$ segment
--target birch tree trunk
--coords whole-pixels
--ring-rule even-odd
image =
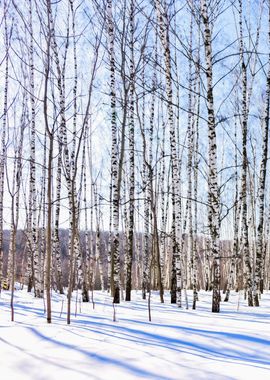
[[[46,135],[48,136],[49,140],[48,154],[47,183],[47,212],[46,235],[46,249],[45,278],[46,302],[47,322],[51,324],[51,268],[52,246],[52,233],[51,229],[52,221],[52,179],[53,151],[54,133],[54,129],[50,130],[49,124],[48,109],[48,95],[49,77],[51,66],[51,59],[50,55],[51,51],[51,40],[52,36],[51,29],[51,9],[50,0],[47,3],[47,27],[48,29],[46,57],[45,77],[44,88],[44,92],[43,113],[46,131]]]
[[[241,204],[239,203],[238,178],[238,169],[237,146],[237,123],[235,119],[235,132],[234,136],[235,140],[235,202],[234,221],[234,225],[233,248],[233,253],[230,270],[224,302],[229,302],[230,291],[232,290],[235,277],[237,274],[237,264],[240,258],[239,245],[239,229],[241,210]]]
[[[262,290],[263,292],[263,276],[262,278],[264,259],[264,253],[263,234],[264,230],[265,208],[266,173],[268,156],[269,124],[269,117],[270,95],[270,1],[268,0],[268,24],[269,28],[268,33],[268,47],[269,51],[268,62],[268,67],[266,83],[266,90],[265,97],[264,112],[262,120],[262,131],[263,135],[262,152],[259,181],[258,190],[259,206],[259,219],[257,231],[256,258],[255,276],[254,287],[254,305],[259,307],[259,295]]]
[[[126,265],[127,272],[126,273],[126,294],[125,301],[131,301],[132,277],[133,246],[134,244],[134,207],[135,199],[134,201],[135,193],[135,162],[134,147],[135,143],[134,136],[135,132],[134,111],[135,82],[134,51],[134,27],[135,19],[134,21],[135,11],[134,0],[131,0],[130,7],[130,39],[129,43],[130,47],[130,98],[129,121],[129,212],[128,235],[127,260]]]
[[[56,186],[56,190],[55,213],[54,223],[53,240],[53,255],[55,260],[56,268],[56,277],[57,289],[59,290],[60,294],[64,294],[63,288],[62,277],[61,258],[61,254],[59,234],[60,207],[61,186],[62,168],[61,170],[62,160],[62,151],[61,144],[59,144],[59,150],[57,163]]]
[[[197,91],[196,117],[194,121],[195,126],[194,131],[194,148],[195,146],[194,159],[193,179],[194,183],[193,185],[194,199],[194,236],[193,243],[192,266],[193,274],[192,278],[193,294],[193,309],[196,309],[196,302],[198,299],[198,261],[199,257],[198,240],[198,205],[197,201],[198,197],[198,183],[199,161],[199,131],[200,109],[200,89],[201,91],[200,74],[200,39],[199,37],[198,46],[198,56],[196,65],[196,69],[195,88]]]
[[[171,153],[172,175],[172,233],[173,255],[173,266],[176,270],[172,272],[172,281],[173,285],[171,291],[171,302],[176,303],[181,308],[181,251],[180,253],[181,245],[181,207],[180,184],[180,176],[177,152],[173,105],[173,83],[172,76],[171,57],[169,33],[168,15],[160,0],[155,0],[155,6],[159,28],[161,42],[164,50],[166,83],[166,89],[168,113],[168,120],[170,131],[170,145]]]
[[[220,269],[219,238],[220,234],[219,227],[219,192],[218,187],[217,164],[216,128],[213,91],[213,73],[212,40],[212,35],[211,26],[209,21],[208,8],[208,4],[206,0],[201,0],[201,12],[204,28],[204,44],[206,67],[207,89],[208,135],[208,165],[209,169],[208,178],[208,220],[211,237],[213,262],[213,285],[212,308],[212,312],[220,312]]]
[[[110,74],[110,84],[111,106],[111,121],[112,143],[111,155],[112,169],[112,181],[113,221],[113,303],[120,303],[120,266],[119,243],[119,200],[118,171],[117,133],[116,110],[116,100],[115,77],[115,63],[114,40],[114,27],[112,13],[112,0],[107,0],[107,14],[109,45]]]
[[[4,1],[4,26],[5,32],[4,36],[5,42],[5,63],[4,86],[4,97],[3,112],[1,134],[1,146],[0,169],[0,293],[2,288],[3,272],[3,208],[4,194],[5,174],[6,152],[6,131],[7,123],[8,101],[8,95],[9,73],[9,47],[8,36],[7,13],[7,3],[8,2]]]
[[[32,8],[32,0],[29,0],[29,21],[30,43],[29,53],[30,69],[30,93],[31,115],[30,140],[30,169],[29,192],[29,209],[31,224],[31,243],[33,254],[34,283],[35,295],[37,297],[42,297],[41,281],[40,274],[40,262],[38,242],[37,208],[36,176],[36,127],[35,94],[35,87],[34,64],[34,36],[33,31]]]
[[[14,159],[12,186],[12,188],[8,185],[11,198],[11,226],[9,246],[9,251],[8,255],[9,261],[8,265],[9,269],[8,273],[9,275],[9,282],[11,293],[11,298],[10,302],[11,310],[11,321],[14,321],[14,290],[16,278],[16,237],[18,225],[19,215],[19,208],[20,190],[22,175],[22,154],[24,134],[26,123],[23,115],[22,114],[20,129],[18,146],[17,146]],[[24,100],[23,101],[23,112],[25,111]]]
[[[244,59],[243,34],[242,7],[242,0],[239,0],[239,10],[240,48],[241,73],[242,75],[242,107],[241,114],[242,136],[242,167],[241,190],[242,221],[243,254],[245,267],[245,288],[247,292],[248,296],[248,305],[253,307],[252,288],[252,278],[250,257],[249,238],[248,226],[247,217],[247,181],[248,167],[247,144],[248,120],[248,107],[247,102],[248,98],[247,87],[247,65]]]
[[[143,209],[144,216],[143,218],[144,226],[143,243],[142,266],[142,298],[146,300],[146,294],[149,290],[150,284],[150,223],[150,196],[149,189],[151,178],[151,165],[150,165],[147,153],[146,131],[145,118],[145,99],[146,95],[145,86],[145,60],[143,56],[142,88],[143,86],[142,107],[142,115],[140,121],[140,126],[143,142],[143,156],[144,158],[142,168],[142,184],[144,192]],[[151,155],[152,144],[150,137],[149,158]],[[151,107],[150,123],[151,127],[151,121],[153,117],[153,109]],[[139,116],[138,102],[137,105],[137,112]]]

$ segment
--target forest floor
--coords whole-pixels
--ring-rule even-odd
[[[91,303],[77,303],[77,314],[75,318],[76,293],[72,305],[72,318],[71,325],[66,325],[66,297],[53,293],[52,300],[53,320],[51,325],[47,324],[44,312],[44,302],[23,290],[15,291],[15,322],[10,322],[10,292],[2,291],[0,298],[0,367],[1,379],[20,380],[31,379],[35,380],[74,379],[106,380],[153,379],[157,380],[184,379],[236,379],[255,380],[270,379],[270,291],[264,294],[259,308],[248,308],[242,294],[232,294],[230,302],[221,304],[221,311],[218,315],[211,313],[211,293],[200,292],[196,310],[182,308],[169,304],[169,292],[165,297],[165,304],[160,304],[158,293],[151,295],[152,322],[148,321],[147,300],[142,300],[140,292],[132,292],[133,302],[123,302],[116,307],[116,322],[113,322],[113,309],[111,299],[107,294],[99,291],[94,292],[95,309]]]

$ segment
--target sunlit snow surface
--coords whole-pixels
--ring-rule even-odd
[[[66,325],[66,297],[54,294],[52,298],[53,323],[48,326],[44,312],[44,302],[23,291],[15,291],[15,322],[10,322],[10,312],[9,307],[10,293],[3,290],[0,299],[0,367],[1,379],[23,380],[28,379],[39,380],[94,379],[98,380],[143,379],[193,379],[236,379],[253,380],[270,379],[270,292],[264,294],[259,308],[248,308],[242,294],[232,294],[229,304],[222,302],[220,314],[211,314],[211,293],[200,292],[199,300],[196,311],[178,307],[169,303],[169,292],[165,298],[165,304],[160,304],[158,294],[154,293],[151,298],[152,322],[148,321],[147,301],[142,300],[140,292],[132,292],[133,302],[123,302],[117,306],[116,315],[117,321],[113,322],[113,311],[111,299],[106,293],[94,292],[95,308],[89,303],[77,303],[77,316],[74,315],[76,294],[72,305],[72,325]],[[62,301],[64,306],[62,316],[60,317]]]

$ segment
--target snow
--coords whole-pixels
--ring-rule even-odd
[[[113,310],[111,298],[105,293],[98,291],[94,293],[95,308],[89,303],[77,303],[77,316],[74,316],[76,293],[71,307],[73,312],[71,325],[66,325],[66,297],[56,294],[52,295],[53,323],[48,326],[44,312],[44,300],[35,298],[24,290],[15,291],[15,322],[10,322],[10,292],[2,291],[0,299],[0,367],[1,379],[23,380],[28,379],[40,380],[83,379],[103,380],[156,379],[166,380],[175,379],[234,379],[255,380],[270,379],[270,292],[263,294],[260,308],[248,308],[242,294],[232,294],[230,302],[221,304],[221,311],[218,315],[211,313],[211,293],[200,292],[197,310],[180,308],[169,303],[169,293],[166,293],[165,304],[160,304],[158,294],[154,293],[151,298],[152,322],[148,321],[147,300],[141,300],[141,293],[132,291],[133,302],[123,302],[116,307],[116,322],[113,322]],[[61,315],[62,303],[64,307]]]

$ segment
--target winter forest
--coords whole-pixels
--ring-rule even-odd
[[[270,378],[269,331],[270,305],[270,188],[269,163],[270,51],[270,0],[0,0],[0,328],[0,349],[8,379],[58,379],[60,375],[82,379],[229,379]]]

